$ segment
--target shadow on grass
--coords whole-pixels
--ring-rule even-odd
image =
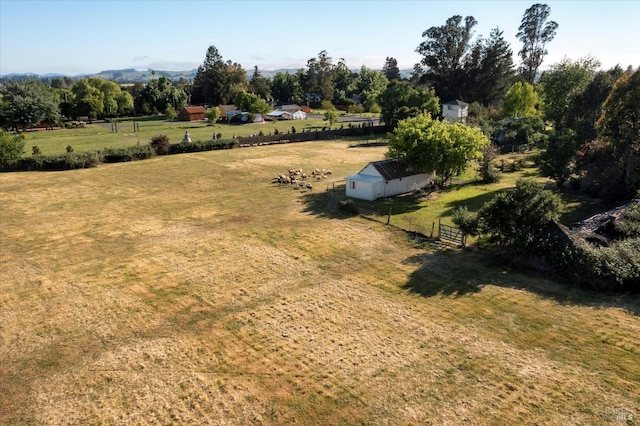
[[[301,198],[304,207],[303,211],[318,217],[337,219],[345,219],[353,216],[353,214],[340,210],[339,205],[340,201],[348,198],[344,194],[344,184],[342,191],[337,190],[327,190],[319,186],[323,184],[314,184],[314,190],[300,190],[303,194]]]
[[[391,209],[393,214],[400,214],[413,212],[419,210],[421,207],[422,198],[425,194],[411,194],[372,201],[353,199],[346,196],[345,184],[336,185],[332,183],[313,183],[314,190],[300,190],[305,193],[302,197],[302,201],[305,206],[304,211],[320,217],[343,218],[348,218],[355,214],[376,215],[387,215]],[[340,203],[349,200],[351,200],[357,209],[357,213],[344,211],[340,209]]]
[[[376,147],[387,146],[389,142],[385,141],[364,141],[357,143],[353,143],[348,147],[351,148],[361,148]]]
[[[561,305],[575,305],[599,308],[617,308],[622,309],[633,315],[640,315],[640,294],[633,295],[598,292],[577,286],[565,281],[558,280],[540,272],[508,266],[495,252],[488,250],[450,248],[413,256],[406,259],[404,263],[418,265],[418,267],[403,286],[405,290],[426,297],[458,298],[480,292],[484,287],[489,285],[526,291],[554,301]]]
[[[489,201],[497,194],[507,189],[498,189],[496,190],[486,191],[478,195],[472,197],[468,197],[450,202],[445,205],[448,208],[442,212],[442,216],[451,216],[454,209],[461,207],[466,206],[469,211],[478,211],[485,203]],[[454,185],[446,190],[448,192],[459,191],[466,187],[483,187],[488,185],[482,182],[470,182],[468,183]]]

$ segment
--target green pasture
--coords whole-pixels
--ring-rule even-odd
[[[33,146],[38,146],[43,155],[61,154],[66,152],[66,147],[70,146],[76,151],[99,150],[106,148],[118,148],[127,147],[138,144],[148,144],[153,136],[161,134],[168,136],[171,143],[178,143],[183,139],[184,133],[188,131],[192,140],[208,140],[212,138],[214,133],[221,133],[223,139],[257,134],[261,131],[266,135],[274,133],[276,129],[280,132],[291,132],[292,126],[299,132],[306,128],[321,128],[329,125],[321,119],[312,119],[255,123],[239,125],[220,124],[210,125],[205,122],[191,122],[169,121],[159,117],[136,120],[118,120],[113,123],[99,122],[88,123],[85,128],[45,130],[30,131],[25,133],[25,156],[31,156]],[[134,131],[134,123],[138,124]],[[333,129],[340,126],[334,124]]]

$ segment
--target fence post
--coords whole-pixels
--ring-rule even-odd
[[[390,206],[387,220],[386,225],[389,225],[390,221],[390,218],[392,209]]]
[[[431,231],[430,238],[433,238],[434,234],[435,222],[432,222],[432,226]]]

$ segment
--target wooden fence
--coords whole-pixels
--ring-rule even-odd
[[[293,133],[282,133],[275,135],[260,135],[236,138],[240,147],[261,146],[275,144],[299,142],[318,140],[327,140],[350,136],[361,136],[379,134],[387,132],[386,126],[365,126],[361,127],[354,127],[331,130],[309,131]]]

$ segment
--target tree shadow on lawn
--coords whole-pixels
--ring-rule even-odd
[[[565,281],[558,280],[538,271],[516,268],[507,265],[492,250],[482,251],[475,249],[451,248],[412,256],[406,259],[403,263],[420,265],[402,287],[408,291],[426,297],[458,298],[480,292],[485,286],[490,285],[526,291],[554,301],[561,305],[577,305],[598,308],[618,308],[636,316],[640,316],[640,295],[634,295],[598,292],[577,286]]]
[[[500,192],[504,191],[509,189],[501,189],[497,190],[486,191],[475,196],[463,198],[458,200],[450,201],[444,205],[448,208],[442,212],[442,216],[451,216],[454,210],[457,208],[466,206],[469,211],[477,211],[487,202]],[[453,187],[447,189],[449,192],[461,190],[465,187],[480,187],[488,185],[482,182],[471,182],[453,186]]]

